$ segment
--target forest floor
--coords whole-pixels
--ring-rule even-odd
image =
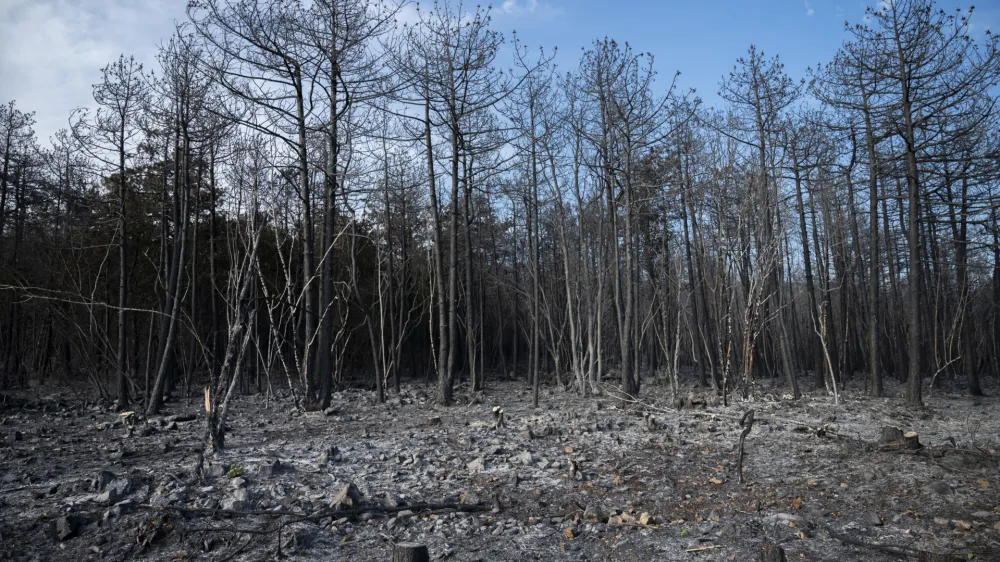
[[[584,398],[563,390],[543,389],[540,408],[531,408],[531,394],[521,382],[491,382],[474,404],[460,387],[459,405],[444,408],[433,405],[433,387],[413,384],[383,405],[361,390],[339,391],[327,412],[299,413],[288,398],[240,397],[234,401],[227,448],[198,468],[204,424],[197,399],[169,402],[162,417],[124,417],[74,391],[45,387],[0,395],[0,560],[307,560],[388,561],[395,542],[427,544],[433,560],[761,560],[763,545],[779,545],[790,560],[1000,560],[1000,442],[999,389],[988,383],[989,397],[980,399],[936,389],[922,409],[908,409],[899,398],[870,399],[858,388],[841,392],[838,405],[822,390],[795,401],[765,391],[753,400],[670,408],[666,387],[646,383],[639,402],[626,403],[610,395]],[[917,432],[923,448],[910,451],[880,440],[883,425]],[[745,441],[744,484],[737,478],[740,418],[752,408],[756,419]],[[493,407],[503,407],[505,425],[497,429]],[[683,395],[709,396],[686,386]]]

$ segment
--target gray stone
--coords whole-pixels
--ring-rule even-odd
[[[867,513],[864,517],[864,521],[867,525],[876,526],[883,526],[883,521],[881,517],[877,512],[872,511]]]
[[[258,467],[258,474],[265,477],[270,477],[280,472],[282,465],[278,459],[274,459],[272,460],[266,461]]]
[[[790,521],[800,526],[803,522],[803,518],[797,515],[788,513],[777,513],[767,517],[768,521],[774,524],[782,524],[787,525]]]
[[[325,465],[329,463],[338,461],[340,456],[340,450],[335,446],[331,446],[326,449],[320,453],[317,461],[320,466]]]
[[[108,470],[102,470],[94,480],[94,489],[99,492],[103,492],[108,484],[115,480],[116,476],[114,473]]]
[[[951,492],[951,486],[947,482],[941,481],[937,481],[928,486],[928,489],[933,492],[939,494],[947,494]]]
[[[485,463],[484,458],[480,457],[466,464],[466,468],[472,473],[476,473],[481,472],[485,469]]]
[[[352,483],[350,483],[342,488],[334,498],[331,503],[331,507],[338,508],[355,508],[361,505],[363,497],[359,489]]]
[[[131,490],[131,482],[126,478],[120,478],[114,480],[107,484],[104,491],[98,495],[97,502],[106,505],[116,504],[125,498]]]
[[[55,539],[59,541],[64,541],[77,535],[82,522],[77,516],[70,515],[58,518],[54,523],[53,534]]]
[[[204,471],[204,479],[211,479],[220,478],[226,474],[226,470],[224,466],[220,464],[210,464]]]
[[[590,521],[601,521],[606,519],[603,509],[597,505],[588,505],[585,510],[583,516],[584,519]]]
[[[222,500],[221,505],[222,509],[237,511],[242,511],[248,509],[250,505],[251,495],[249,491],[244,488],[240,488],[233,491],[232,495]]]
[[[530,465],[533,459],[531,453],[527,451],[523,451],[514,457],[514,460],[518,462],[523,465]]]

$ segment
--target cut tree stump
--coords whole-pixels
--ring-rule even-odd
[[[430,562],[429,552],[427,546],[413,543],[397,543],[393,549],[391,562]]]
[[[913,450],[921,448],[921,444],[919,442],[918,433],[910,431],[904,434],[902,442],[903,444],[903,448]]]
[[[904,432],[900,428],[893,426],[885,426],[882,428],[881,441],[885,443],[894,443],[903,439]]]
[[[769,543],[765,543],[761,548],[761,562],[787,562],[786,553],[782,547]]]
[[[919,441],[919,437],[916,432],[910,431],[904,433],[900,428],[893,426],[884,426],[882,429],[881,441],[885,443],[901,450],[913,450],[920,449],[922,446]]]

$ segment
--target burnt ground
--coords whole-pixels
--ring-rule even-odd
[[[197,470],[203,426],[198,399],[169,402],[163,417],[126,419],[78,391],[45,386],[0,396],[0,560],[308,560],[388,561],[394,542],[426,543],[434,560],[755,560],[766,542],[781,546],[790,560],[894,560],[949,553],[953,559],[1000,560],[1000,505],[998,388],[987,386],[993,397],[978,399],[937,389],[920,410],[907,409],[899,398],[870,399],[858,388],[841,393],[839,406],[821,390],[794,402],[766,392],[750,401],[669,409],[666,388],[647,382],[640,403],[625,403],[609,395],[586,399],[564,390],[544,389],[541,408],[531,408],[531,395],[520,382],[493,382],[475,403],[459,388],[460,405],[444,408],[433,405],[433,386],[410,385],[381,406],[366,391],[339,391],[327,412],[302,413],[285,397],[246,396],[235,399],[226,450]],[[924,447],[915,451],[879,441],[886,424],[917,432]],[[756,420],[746,440],[745,484],[737,478],[739,419],[751,408]],[[505,409],[505,426],[496,429],[493,406]],[[336,504],[338,493],[350,484],[352,499]]]

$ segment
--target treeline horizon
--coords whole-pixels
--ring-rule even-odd
[[[382,402],[406,380],[434,380],[438,403],[451,404],[459,379],[475,393],[497,378],[524,377],[538,404],[541,379],[587,394],[601,394],[609,382],[633,397],[652,379],[679,393],[680,371],[693,368],[699,383],[722,395],[749,397],[778,377],[786,394],[798,399],[805,384],[836,393],[858,379],[872,396],[884,396],[887,377],[901,382],[907,404],[920,406],[927,385],[950,380],[981,396],[983,376],[1000,380],[1000,233],[996,192],[1000,187],[1000,55],[997,36],[970,34],[971,11],[943,12],[931,0],[885,1],[845,28],[843,46],[797,82],[779,60],[751,47],[720,80],[718,107],[708,107],[649,54],[608,38],[595,40],[568,73],[555,67],[553,50],[531,48],[491,27],[490,8],[443,1],[414,10],[416,21],[397,22],[404,4],[388,1],[195,0],[150,70],[124,54],[95,77],[93,109],[81,109],[43,147],[32,129],[35,117],[12,100],[0,107],[0,390],[48,379],[86,381],[123,410],[139,402],[152,415],[174,391],[208,384],[214,428],[222,428],[231,395],[284,387],[306,409],[325,409],[335,388],[362,383]]]

